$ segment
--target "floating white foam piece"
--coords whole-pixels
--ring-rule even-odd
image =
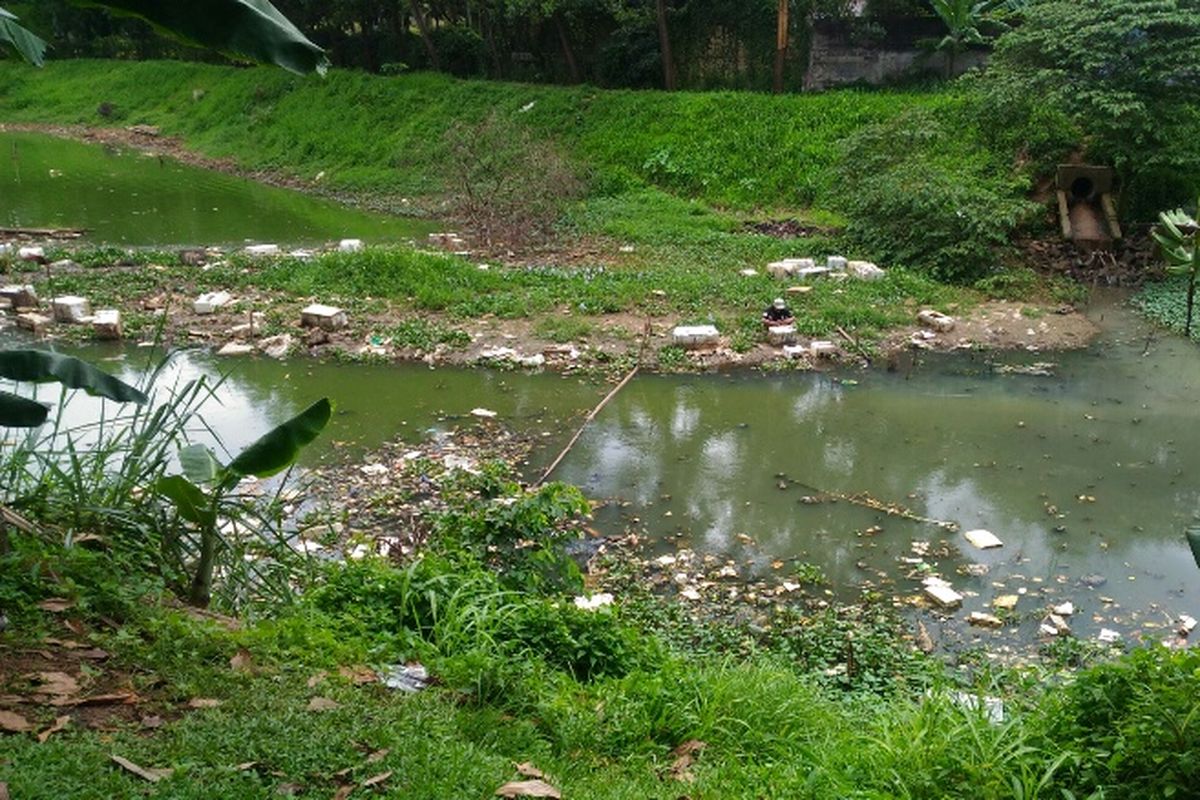
[[[1187,636],[1197,628],[1197,619],[1185,614],[1179,617],[1180,626],[1179,631],[1182,636]]]
[[[344,239],[339,242],[338,249],[341,252],[358,252],[364,249],[364,242],[360,239]]]
[[[490,419],[498,416],[497,412],[484,408],[476,408],[471,411],[471,415],[479,418]]]
[[[245,254],[257,257],[272,256],[280,254],[281,250],[277,244],[258,244],[245,247]]]
[[[1065,602],[1052,607],[1052,612],[1061,617],[1065,617],[1072,616],[1076,611],[1075,607],[1072,602],[1068,601]]]
[[[964,537],[974,546],[980,549],[988,549],[1003,547],[1003,542],[991,532],[983,529],[978,529],[965,532]]]
[[[347,315],[342,309],[327,305],[313,303],[301,311],[301,327],[316,327],[328,330],[334,330],[345,327],[348,323]]]
[[[231,302],[232,297],[228,292],[222,291],[204,293],[194,301],[193,306],[194,313],[201,315],[211,314]]]
[[[924,590],[925,594],[941,607],[951,609],[961,606],[964,596],[942,582],[925,584]]]
[[[215,353],[219,356],[236,356],[252,354],[255,350],[255,346],[249,344],[238,342],[228,342]]]
[[[1116,643],[1122,638],[1119,632],[1103,627],[1097,637],[1099,641],[1108,644]]]
[[[977,627],[1000,628],[1004,625],[1003,621],[994,615],[982,612],[972,612],[968,618],[968,623]]]
[[[88,299],[80,296],[67,295],[54,298],[51,303],[54,319],[59,322],[77,324],[87,321],[91,316],[91,304]]]
[[[699,325],[697,326],[679,326],[673,329],[672,338],[674,344],[686,347],[694,347],[717,343],[719,339],[719,331],[714,325]]]

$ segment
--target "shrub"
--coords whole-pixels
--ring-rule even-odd
[[[847,142],[840,170],[844,185],[842,205],[849,218],[848,234],[876,258],[891,266],[900,265],[925,271],[941,279],[960,282],[978,279],[994,269],[998,262],[997,249],[1007,244],[1013,229],[1031,217],[1036,208],[1022,197],[1028,183],[986,149],[977,136],[963,132],[974,127],[963,112],[939,116],[919,110],[862,130]]]
[[[1194,651],[1172,652],[1159,646],[1135,651],[1123,659],[1084,671],[1064,694],[1061,705],[1049,714],[1049,735],[1055,748],[1069,748],[1069,757],[1061,779],[1065,786],[1081,796],[1090,792],[1131,799],[1193,796],[1200,783],[1200,698],[1195,691],[1200,682],[1200,653]]]
[[[583,195],[584,185],[569,162],[553,144],[534,137],[526,127],[493,113],[477,124],[456,123],[446,132],[445,139],[449,152],[449,168],[456,212],[467,219],[488,243],[500,242],[517,245],[550,235],[569,202]]]
[[[578,680],[589,681],[602,676],[624,676],[641,661],[645,650],[636,631],[620,622],[617,612],[609,609],[585,611],[563,602],[541,600],[528,602],[506,620],[498,635],[508,646],[538,656],[552,666],[568,672]]]
[[[1125,182],[1124,204],[1135,219],[1150,219],[1160,209],[1190,200],[1194,184],[1174,180],[1159,184],[1162,175],[1200,176],[1200,111],[1194,99],[1200,80],[1200,0],[1052,0],[1029,5],[1023,24],[1000,38],[986,76],[980,81],[988,111],[1006,115],[994,128],[1013,127],[1012,114],[1026,115],[1016,130],[1036,133],[1048,117],[1061,114],[1079,129],[1074,144],[1084,147],[1090,160],[1114,164]],[[1050,128],[1061,130],[1061,119]]]

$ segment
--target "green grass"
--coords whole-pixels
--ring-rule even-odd
[[[815,95],[777,97],[747,93],[668,93],[569,88],[458,80],[440,75],[417,74],[388,78],[336,70],[325,79],[296,77],[274,69],[233,69],[199,64],[56,61],[37,71],[14,63],[0,63],[0,115],[4,120],[102,125],[154,124],[210,156],[232,158],[247,168],[272,169],[310,179],[324,171],[326,184],[335,188],[422,197],[440,192],[446,175],[444,133],[455,121],[478,122],[494,110],[554,143],[591,176],[599,196],[620,194],[632,188],[654,186],[681,197],[741,208],[828,206],[836,185],[832,170],[841,140],[859,128],[915,107],[937,109],[960,102],[949,93],[844,90]],[[96,110],[103,101],[115,108],[113,117],[101,118]],[[203,98],[194,101],[193,90],[204,90]]]

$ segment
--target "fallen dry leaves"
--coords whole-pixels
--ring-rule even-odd
[[[530,762],[523,762],[515,765],[515,769],[519,775],[529,778],[544,778],[544,773],[538,769]]]
[[[144,768],[129,760],[116,755],[111,755],[110,758],[125,770],[149,782],[154,783],[171,776],[175,770],[167,768]]]
[[[340,704],[331,699],[323,697],[313,697],[307,706],[307,710],[315,712],[321,712],[334,710],[340,708]]]
[[[247,649],[241,648],[237,652],[229,661],[230,668],[235,672],[254,673],[255,667],[252,655]]]
[[[11,733],[24,733],[32,730],[32,725],[23,716],[11,711],[0,710],[0,730]]]
[[[51,705],[58,707],[69,706],[116,704],[130,705],[139,702],[141,698],[134,691],[123,691],[119,692],[102,694],[85,697],[60,697],[51,701]]]
[[[65,697],[75,695],[79,690],[79,685],[75,678],[64,672],[53,671],[30,673],[26,676],[37,684],[34,693]]]
[[[375,786],[384,782],[394,774],[394,771],[390,770],[376,775],[366,780],[362,784],[364,788],[369,788]]]
[[[701,751],[707,747],[705,742],[693,739],[681,744],[670,753],[675,759],[668,771],[671,778],[677,781],[689,783],[695,780],[689,769],[696,759]]]
[[[368,667],[364,666],[343,666],[338,668],[338,674],[343,678],[355,685],[363,685],[376,682],[378,679],[376,673]]]
[[[518,782],[509,782],[497,789],[495,795],[499,797],[510,798],[522,797],[549,798],[560,800],[562,796],[560,790],[541,780],[530,780]]]
[[[39,743],[45,743],[53,734],[66,728],[71,722],[71,717],[65,715],[57,718],[53,724],[42,732],[38,734],[37,739]]]
[[[195,709],[211,709],[216,708],[222,705],[222,701],[212,698],[194,698],[188,702],[188,707]]]
[[[74,607],[75,602],[64,598],[49,598],[38,603],[37,606],[39,609],[53,613],[62,613]]]

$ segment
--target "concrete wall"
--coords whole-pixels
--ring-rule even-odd
[[[925,22],[909,20],[902,26],[888,26],[886,34],[871,36],[851,26],[816,23],[812,26],[808,68],[805,75],[804,88],[811,91],[858,83],[880,85],[917,74],[944,75],[946,67],[945,56],[920,46],[919,42],[940,38],[941,29]],[[954,73],[959,74],[987,62],[987,50],[974,50],[958,55]]]

